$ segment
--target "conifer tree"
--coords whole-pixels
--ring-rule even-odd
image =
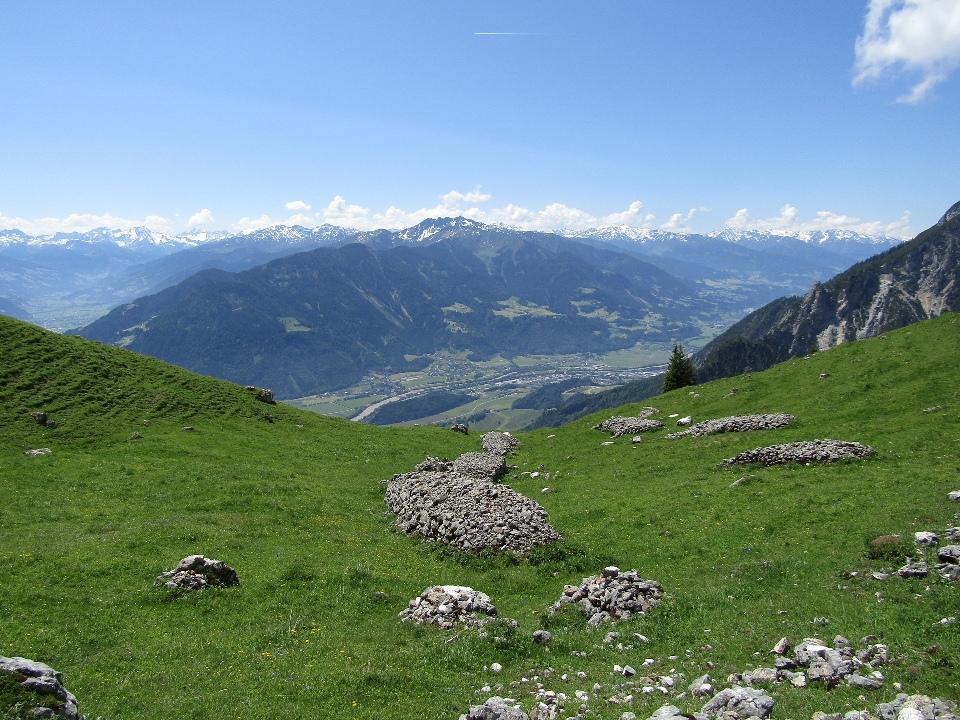
[[[663,389],[664,393],[680,388],[697,384],[696,372],[691,359],[684,352],[681,344],[675,344],[664,379]]]

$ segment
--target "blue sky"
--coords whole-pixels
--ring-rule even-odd
[[[5,3],[0,26],[0,225],[37,232],[90,226],[144,224],[180,232],[193,221],[208,228],[242,228],[283,221],[313,224],[329,220],[361,227],[410,224],[425,216],[461,212],[529,227],[625,223],[707,231],[726,227],[837,226],[911,234],[931,225],[960,193],[960,4],[956,0],[744,1],[473,2],[393,3],[354,1],[339,3]]]

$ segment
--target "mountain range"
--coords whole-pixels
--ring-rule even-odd
[[[0,231],[0,310],[60,330],[86,324],[119,304],[160,291],[204,269],[243,271],[273,259],[318,247],[344,244],[354,238],[379,249],[401,245],[422,246],[456,234],[472,236],[488,232],[517,232],[505,227],[439,219],[400,231],[359,232],[330,225],[311,228],[280,225],[248,233],[210,232],[195,229],[175,236],[140,227],[127,230],[96,229],[86,233],[61,233],[35,237],[16,230]],[[630,254],[700,287],[717,301],[743,312],[783,295],[802,292],[811,282],[828,278],[853,263],[899,242],[895,239],[838,231],[827,233],[744,232],[728,230],[704,236],[636,229],[626,226],[565,233],[568,239]]]
[[[443,349],[468,352],[477,360],[497,355],[603,352],[633,345],[640,340],[662,341],[700,336],[703,324],[719,320],[718,303],[696,286],[632,256],[546,233],[530,233],[486,226],[462,219],[423,222],[407,234],[430,241],[398,242],[396,232],[360,233],[349,242],[288,256],[239,273],[207,269],[178,284],[118,308],[78,332],[83,336],[151,355],[195,371],[242,383],[269,386],[282,398],[297,397],[354,384],[369,371],[415,369],[423,364],[419,357]]]

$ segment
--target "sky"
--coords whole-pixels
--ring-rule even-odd
[[[190,228],[245,230],[281,223],[311,226],[326,222],[357,228],[406,227],[429,217],[460,215],[527,228],[579,228],[620,224],[695,233],[725,229],[850,229],[909,238],[935,222],[960,194],[960,0],[704,0],[686,3],[657,0],[430,2],[45,2],[3,3],[0,27],[0,226],[35,233],[142,225],[174,233]]]

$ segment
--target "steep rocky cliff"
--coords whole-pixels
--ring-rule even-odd
[[[960,203],[956,203],[944,215],[939,222],[910,241],[859,263],[825,283],[815,283],[802,297],[784,298],[773,302],[749,315],[706,346],[695,356],[700,380],[707,380],[734,375],[750,370],[760,370],[793,356],[808,354],[812,350],[825,350],[838,344],[870,337],[951,311],[960,310]]]

